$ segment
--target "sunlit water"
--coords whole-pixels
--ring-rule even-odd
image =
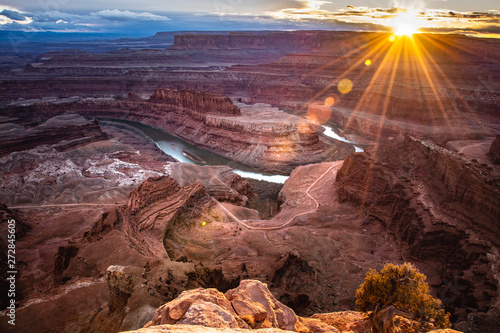
[[[352,144],[355,149],[355,152],[361,152],[365,150],[362,148],[354,142],[346,139],[346,138],[339,135],[333,128],[329,126],[323,125],[323,126],[325,129],[326,130],[322,133],[325,135],[332,138],[336,139],[336,140]]]
[[[286,176],[263,173],[241,164],[201,149],[189,144],[163,130],[157,129],[141,123],[130,121],[110,119],[104,119],[102,120],[118,123],[122,123],[137,129],[154,141],[158,147],[165,153],[173,157],[180,162],[203,165],[183,155],[182,151],[188,151],[202,159],[208,165],[226,165],[232,168],[235,173],[243,177],[277,183],[284,183],[290,176]],[[356,146],[354,142],[348,140],[340,136],[329,126],[324,126],[325,130],[324,134],[335,139],[352,144],[358,152],[364,150]]]

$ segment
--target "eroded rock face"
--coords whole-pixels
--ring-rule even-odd
[[[219,94],[204,92],[193,90],[179,90],[159,89],[150,97],[150,101],[163,104],[173,105],[188,109],[200,111],[206,113],[210,113],[224,115],[239,115],[240,111],[238,107],[232,103],[231,99],[223,95]]]
[[[108,306],[111,313],[117,310],[120,310],[125,307],[134,290],[135,280],[134,268],[121,266],[117,266],[113,265],[113,266],[108,267],[106,274],[106,279],[109,289],[109,293]]]
[[[287,330],[294,330],[296,319],[295,313],[289,308],[277,301],[267,288],[267,286],[258,281],[252,280],[246,280],[241,282],[238,288],[228,291],[225,296],[231,303],[236,312],[240,316],[249,316],[253,318],[253,321],[259,324],[257,328],[275,327]]]
[[[433,138],[443,142],[452,139],[468,139],[494,135],[481,119],[470,112],[498,119],[499,89],[498,63],[494,60],[499,52],[499,44],[491,39],[480,39],[457,35],[419,34],[414,41],[421,49],[418,53],[410,43],[401,44],[406,56],[402,57],[385,47],[377,52],[395,66],[364,66],[366,54],[361,50],[374,44],[387,45],[389,35],[382,33],[323,31],[293,31],[289,32],[274,32],[216,33],[211,36],[203,33],[176,33],[174,44],[166,50],[133,50],[110,53],[64,52],[53,54],[23,68],[23,75],[5,75],[5,79],[0,83],[2,91],[1,100],[10,102],[20,97],[28,99],[49,96],[99,96],[126,95],[132,91],[148,96],[161,87],[173,89],[194,89],[223,94],[255,103],[266,103],[286,109],[304,113],[312,103],[323,103],[327,97],[335,97],[335,104],[331,108],[331,121],[345,130],[351,130],[376,139],[405,133],[422,138]],[[354,86],[348,94],[340,94],[335,83],[347,74]],[[441,68],[440,76],[426,77],[427,70],[437,65]],[[467,50],[474,50],[482,56],[480,60]]]
[[[337,329],[317,319],[297,317],[292,310],[275,299],[265,284],[256,280],[243,280],[237,288],[229,290],[224,294],[214,289],[195,289],[183,292],[178,298],[158,308],[153,316],[152,321],[145,326],[152,328],[157,325],[170,324],[180,325],[184,324],[199,325],[206,327],[254,329],[277,328],[287,331],[338,333]]]
[[[271,107],[259,105],[241,107],[239,113],[229,113],[223,110],[235,107],[226,97],[187,90],[181,91],[160,89],[153,96],[158,96],[151,100],[119,99],[67,99],[60,101],[20,104],[3,107],[2,112],[13,117],[19,115],[19,122],[27,121],[31,114],[35,113],[41,118],[49,118],[62,113],[69,109],[89,117],[102,117],[137,121],[165,130],[198,147],[260,170],[281,174],[289,174],[296,166],[328,160],[336,160],[343,159],[355,149],[349,144],[334,140],[321,134],[319,127],[300,118]],[[223,111],[214,113],[218,109]]]
[[[179,297],[157,309],[152,319],[152,325],[169,324],[186,324],[201,325],[209,327],[233,328],[246,325],[240,319],[240,325],[236,320],[236,314],[230,303],[224,296],[224,294],[214,289],[203,289],[199,288],[183,292]],[[207,314],[203,312],[211,312],[213,315]]]
[[[493,142],[492,143],[490,149],[488,153],[489,157],[490,157],[494,164],[500,164],[500,136],[497,136]]]
[[[449,151],[411,137],[400,137],[375,146],[362,153],[354,154],[345,161],[337,176],[340,199],[349,201],[363,208],[367,215],[385,225],[399,242],[402,249],[411,260],[424,262],[442,272],[430,283],[435,287],[440,286],[442,291],[441,297],[448,308],[454,310],[454,314],[463,320],[469,313],[494,311],[497,306],[499,285],[497,268],[491,264],[496,260],[498,241],[500,213],[500,185],[498,179],[487,167],[472,163]]]
[[[51,145],[56,144],[56,150],[66,150],[78,144],[79,145],[105,139],[106,135],[102,132],[96,120],[87,120],[78,114],[72,113],[65,114],[56,116],[37,126],[26,128],[17,124],[8,122],[0,123],[0,157],[4,156],[15,151],[21,151],[30,149],[40,145]]]
[[[220,201],[225,201],[245,206],[249,198],[255,195],[250,187],[249,183],[240,176],[233,172],[231,168],[227,166],[200,166],[192,164],[182,163],[174,163],[169,166],[169,175],[177,181],[182,186],[187,186],[197,182],[203,183],[209,195]]]
[[[354,311],[343,311],[345,312],[325,313],[319,314],[315,314],[310,318],[314,318],[337,328],[342,332],[346,331],[361,332],[371,332],[368,314]]]
[[[167,176],[159,177],[149,178],[130,194],[129,200],[122,210],[126,224],[130,225],[132,241],[149,253],[160,258],[167,258],[168,256],[164,246],[163,241],[170,229],[175,225],[190,224],[189,220],[181,218],[181,216],[191,212],[191,216],[202,211],[211,203],[203,184],[198,182],[186,187],[182,187],[172,178]],[[135,235],[139,239],[133,239]]]
[[[163,175],[165,165],[175,160],[163,153],[151,143],[134,133],[106,125],[102,126],[92,120],[88,120],[77,114],[63,114],[48,119],[37,126],[29,126],[28,121],[15,120],[23,125],[14,124],[14,120],[8,123],[16,128],[11,134],[7,127],[0,134],[12,138],[5,141],[5,155],[0,158],[0,167],[2,171],[0,201],[8,205],[33,205],[45,203],[58,204],[76,204],[97,201],[101,203],[118,202],[126,199],[133,186],[138,184],[148,177]]]
[[[256,280],[243,280],[237,288],[228,291],[225,295],[214,289],[196,289],[184,292],[176,299],[158,308],[153,316],[152,321],[145,325],[145,328],[133,332],[156,332],[155,330],[164,329],[165,331],[186,329],[184,325],[199,325],[208,331],[212,328],[267,332],[266,329],[280,328],[283,332],[291,331],[309,333],[337,333],[341,332],[368,333],[373,331],[393,333],[401,332],[414,333],[436,332],[432,323],[405,318],[409,315],[399,311],[392,306],[384,309],[377,318],[379,321],[375,322],[369,313],[350,311],[320,314],[316,314],[308,318],[299,317],[289,308],[278,302],[268,290],[266,285]],[[445,332],[459,332],[452,330],[441,330]],[[201,328],[193,328],[189,330],[197,331]]]
[[[127,333],[161,333],[165,332],[188,333],[232,333],[236,332],[247,333],[255,332],[262,333],[291,333],[294,331],[286,331],[276,328],[259,329],[257,331],[249,329],[231,328],[217,328],[209,327],[198,325],[170,325],[161,325],[144,328],[132,331],[127,331]]]

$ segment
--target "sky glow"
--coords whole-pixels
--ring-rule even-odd
[[[241,0],[183,1],[115,1],[33,0],[24,1],[20,4],[12,0],[3,0],[0,5],[0,30],[9,31],[107,32],[126,32],[147,35],[160,31],[211,30],[343,30],[366,31],[394,31],[399,34],[417,32],[458,33],[481,36],[493,36],[500,35],[500,2],[487,0],[469,1],[465,0],[447,1],[437,0],[425,1],[421,0],[407,1],[400,0],[386,1],[355,1],[289,0],[266,1],[260,0],[249,2]]]

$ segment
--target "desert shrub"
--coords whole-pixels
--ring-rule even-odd
[[[361,311],[372,311],[376,309],[381,309],[386,306],[392,305],[400,310],[414,314],[421,320],[433,321],[436,326],[444,328],[449,326],[449,315],[442,307],[441,301],[431,296],[429,292],[429,288],[426,282],[426,276],[418,271],[411,263],[405,263],[401,265],[395,265],[388,263],[379,272],[373,269],[369,270],[366,275],[364,281],[356,292],[356,307]]]

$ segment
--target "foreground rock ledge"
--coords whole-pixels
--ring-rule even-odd
[[[181,333],[197,333],[201,332],[208,333],[222,333],[243,332],[247,332],[272,333],[281,333],[294,332],[292,331],[287,331],[275,328],[268,328],[255,330],[235,328],[214,328],[198,325],[160,325],[147,328],[143,328],[138,330],[125,332],[127,333],[131,333],[135,332],[140,333],[156,333],[169,332],[171,331]]]
[[[350,332],[357,333],[372,332],[368,314],[352,311],[324,314],[318,314],[308,318],[296,316],[293,310],[279,302],[269,291],[266,284],[256,280],[245,280],[240,282],[239,287],[229,290],[224,294],[212,288],[207,289],[199,288],[185,291],[174,300],[158,308],[154,314],[152,320],[146,324],[144,328],[130,332],[142,332],[149,333],[174,331],[179,332],[293,332],[324,333]],[[396,316],[391,320],[389,332],[398,332],[402,329],[406,332],[425,332],[419,322]],[[459,332],[447,329],[431,331],[429,332]]]

